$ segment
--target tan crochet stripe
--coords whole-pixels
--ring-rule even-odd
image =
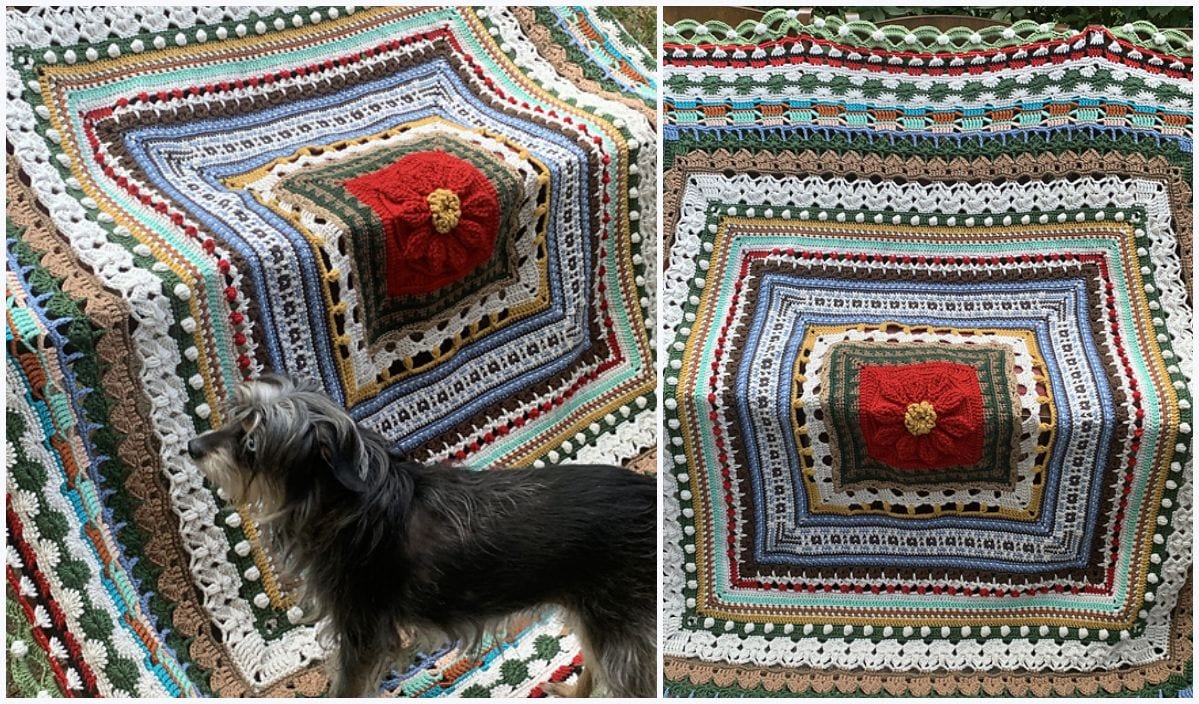
[[[107,390],[124,390],[107,394],[112,403],[111,426],[124,437],[117,449],[121,460],[132,469],[124,489],[141,503],[135,511],[135,520],[148,537],[144,555],[162,570],[157,587],[158,593],[173,604],[172,627],[189,640],[189,658],[210,672],[210,685],[215,695],[235,698],[251,693],[250,684],[241,676],[211,622],[190,579],[189,557],[178,534],[179,519],[171,507],[168,483],[160,468],[160,447],[150,430],[149,405],[141,390],[138,360],[130,352],[134,347],[130,334],[128,310],[119,296],[103,288],[73,255],[69,243],[37,205],[32,189],[15,176],[20,173],[19,163],[10,155],[6,180],[7,214],[12,223],[26,228],[24,238],[37,252],[45,252],[40,263],[53,276],[63,278],[62,289],[76,300],[85,300],[88,316],[109,331],[98,340],[97,351],[105,370],[101,385]],[[252,693],[272,697],[320,695],[327,687],[327,678],[313,665],[264,691]]]
[[[594,94],[627,106],[646,117],[652,125],[657,126],[657,111],[642,102],[623,94],[610,92],[597,82],[585,77],[582,68],[570,60],[564,48],[553,41],[549,29],[538,23],[533,9],[528,7],[508,7],[519,23],[522,30],[537,47],[542,56],[546,58],[558,73],[573,83],[584,93]]]
[[[1160,182],[1167,190],[1189,297],[1192,276],[1192,190],[1180,171],[1161,156],[1149,158],[1142,154],[1110,152],[1102,155],[1092,150],[1080,153],[1071,151],[1055,154],[960,158],[947,161],[939,158],[884,156],[874,154],[803,151],[772,154],[757,151],[720,149],[709,152],[697,150],[678,157],[663,177],[664,251],[669,252],[678,223],[680,202],[688,175],[697,172],[752,172],[770,174],[795,174],[919,179],[939,181],[986,180],[1049,176],[1064,177],[1117,175]]]
[[[1091,673],[1062,673],[1019,671],[997,671],[982,673],[899,673],[774,667],[757,669],[705,662],[695,659],[666,656],[664,667],[666,678],[676,681],[688,681],[696,685],[712,684],[723,687],[734,685],[749,690],[761,686],[768,691],[801,694],[811,690],[817,693],[906,696],[999,696],[1032,697],[1090,695],[1136,690],[1161,684],[1171,677],[1183,674],[1192,656],[1192,578],[1189,574],[1173,614],[1169,653],[1166,659],[1145,665]]]

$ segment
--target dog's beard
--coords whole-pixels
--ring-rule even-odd
[[[267,521],[282,508],[281,493],[262,475],[249,473],[237,463],[228,448],[218,447],[207,454],[197,462],[202,474],[222,492],[229,502],[236,506],[245,506],[251,510],[259,521]]]

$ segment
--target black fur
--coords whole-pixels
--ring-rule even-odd
[[[303,587],[307,610],[328,621],[339,642],[332,694],[353,696],[373,693],[385,668],[441,634],[474,642],[488,626],[514,613],[543,605],[561,605],[583,644],[587,674],[614,696],[654,696],[656,572],[656,481],[618,467],[591,465],[480,471],[410,462],[389,452],[383,437],[354,425],[330,400],[306,387],[272,379],[286,393],[245,393],[230,412],[239,421],[195,440],[190,450],[202,466],[218,444],[225,444],[245,484],[262,483],[256,490],[271,514],[266,523],[271,549]],[[275,449],[271,434],[295,436],[284,451]],[[305,433],[278,427],[298,424],[310,429]],[[284,413],[266,406],[270,403],[289,403]]]

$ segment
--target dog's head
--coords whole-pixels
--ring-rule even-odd
[[[322,393],[314,382],[293,380],[284,376],[266,375],[256,380],[234,387],[221,427],[196,437],[188,443],[187,450],[204,475],[234,503],[253,505],[266,514],[274,513],[290,501],[302,500],[316,488],[327,485],[354,492],[366,490],[363,440],[353,420],[342,407]]]

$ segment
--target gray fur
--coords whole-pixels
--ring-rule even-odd
[[[586,676],[580,676],[576,692],[561,686],[548,688],[557,694],[590,694],[591,685],[611,696],[655,696],[656,493],[654,480],[615,467],[585,466],[480,472],[411,462],[392,454],[382,436],[363,428],[312,383],[270,376],[235,388],[223,426],[192,440],[187,449],[205,474],[236,503],[246,503],[259,519],[266,543],[284,577],[300,584],[300,601],[308,619],[319,619],[332,634],[337,654],[330,659],[331,693],[338,696],[373,695],[387,667],[407,665],[415,653],[453,638],[477,649],[485,633],[500,630],[512,614],[553,604],[564,609],[583,646]]]

